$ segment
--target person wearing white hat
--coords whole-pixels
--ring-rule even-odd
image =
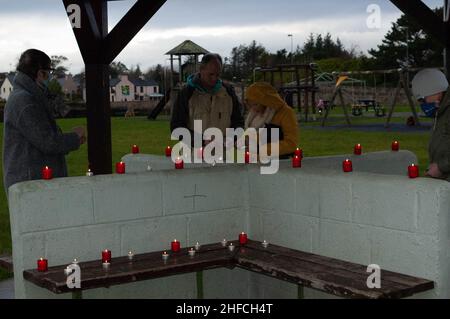
[[[417,73],[412,82],[412,90],[415,97],[419,102],[422,110],[426,116],[435,118],[434,124],[428,150],[430,163],[427,172],[427,176],[443,179],[450,181],[450,111],[449,94],[445,94],[450,86],[445,75],[439,69],[424,69]]]

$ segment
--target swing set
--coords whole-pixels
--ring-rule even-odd
[[[328,103],[329,107],[325,108],[325,113],[322,122],[323,127],[326,122],[330,111],[336,104],[336,100],[339,96],[340,105],[343,109],[347,124],[351,127],[351,123],[347,106],[344,100],[344,94],[350,97],[352,101],[352,115],[357,116],[361,116],[364,107],[368,112],[370,107],[374,110],[375,116],[380,117],[386,116],[386,109],[377,101],[378,97],[377,84],[377,75],[383,75],[384,81],[384,92],[386,92],[386,76],[390,74],[398,74],[398,79],[397,86],[388,106],[389,110],[385,124],[385,127],[388,128],[399,96],[403,89],[407,99],[416,125],[420,125],[420,123],[416,109],[416,105],[409,84],[409,72],[418,72],[422,68],[417,68],[411,69],[403,68],[401,69],[366,71],[340,72],[333,72],[336,81],[332,96]],[[349,76],[368,76],[373,75],[374,83],[372,94],[372,98],[367,98],[367,89],[364,81],[363,98],[355,99],[354,85],[352,80],[352,92],[350,93],[344,87],[345,82],[352,78]]]

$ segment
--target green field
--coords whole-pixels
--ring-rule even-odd
[[[377,132],[364,132],[341,128],[334,130],[323,130],[318,127],[320,122],[300,123],[300,144],[304,151],[305,156],[318,156],[351,153],[355,143],[362,143],[364,152],[388,150],[393,140],[399,140],[402,149],[412,150],[419,157],[419,164],[422,169],[427,166],[427,146],[430,132],[402,133],[388,132],[384,130]],[[124,155],[130,152],[130,148],[133,143],[139,145],[141,153],[156,154],[164,154],[164,148],[169,144],[175,144],[170,140],[169,127],[169,120],[162,118],[156,121],[150,121],[143,117],[134,118],[112,118],[112,147],[113,163],[119,160]],[[2,182],[1,181],[0,194],[0,253],[11,253],[11,242],[8,209]],[[87,152],[87,146],[83,145],[80,150],[69,154],[67,158],[70,176],[77,176],[84,175],[88,167]],[[377,118],[372,115],[351,118],[354,126],[365,124],[372,124],[376,123],[382,126],[386,118]],[[86,119],[62,119],[57,122],[64,131],[69,131],[73,126],[85,125]],[[343,123],[343,117],[331,117],[327,125]],[[0,123],[0,147],[2,146],[3,136],[3,123]],[[404,118],[394,118],[392,122],[406,123]],[[2,171],[0,171],[0,180],[3,181]],[[5,275],[0,272],[0,279]]]

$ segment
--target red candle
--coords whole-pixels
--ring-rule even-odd
[[[292,167],[295,168],[301,168],[301,157],[297,156],[295,156],[294,158],[293,156],[292,163]]]
[[[399,142],[397,141],[393,141],[391,147],[393,152],[394,151],[399,151]]]
[[[202,159],[204,158],[204,151],[203,147],[202,147],[198,149],[197,152],[197,158]]]
[[[357,155],[361,155],[362,153],[362,148],[361,144],[356,144],[354,147],[354,154]]]
[[[239,235],[239,242],[242,246],[243,245],[247,244],[248,238],[246,233],[242,232]]]
[[[178,169],[183,169],[184,167],[184,161],[180,158],[178,157],[175,162],[175,168]]]
[[[48,260],[43,258],[41,258],[37,260],[37,268],[39,272],[44,272],[48,271]]]
[[[125,163],[123,162],[119,162],[117,163],[116,164],[116,173],[119,174],[125,174]]]
[[[171,157],[172,150],[170,146],[167,146],[165,150],[165,153],[166,157]]]
[[[107,249],[106,248],[103,252],[102,250],[102,263],[110,263],[111,261],[111,251]]]
[[[294,156],[299,156],[297,157],[303,158],[303,153],[302,149],[298,148],[294,151]]]
[[[246,164],[250,163],[250,153],[251,152],[247,151],[245,153],[245,162]]]
[[[343,163],[343,171],[346,172],[352,172],[353,168],[352,170],[352,161],[348,159],[346,159]]]
[[[175,239],[173,239],[175,240],[171,242],[171,250],[174,252],[179,252],[180,250],[180,242]]]
[[[417,165],[413,164],[411,164],[408,168],[408,174],[409,178],[415,178],[419,177],[419,167]]]
[[[138,154],[140,151],[138,146],[137,145],[133,145],[132,148],[132,154]]]
[[[47,166],[45,166],[42,170],[42,178],[45,180],[49,180],[53,178],[53,174],[52,169]]]

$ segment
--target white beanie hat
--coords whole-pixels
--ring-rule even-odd
[[[448,81],[446,77],[440,70],[436,69],[425,69],[418,72],[412,81],[412,90],[415,97],[417,99],[423,98],[434,95],[438,93],[447,91],[449,85]]]

